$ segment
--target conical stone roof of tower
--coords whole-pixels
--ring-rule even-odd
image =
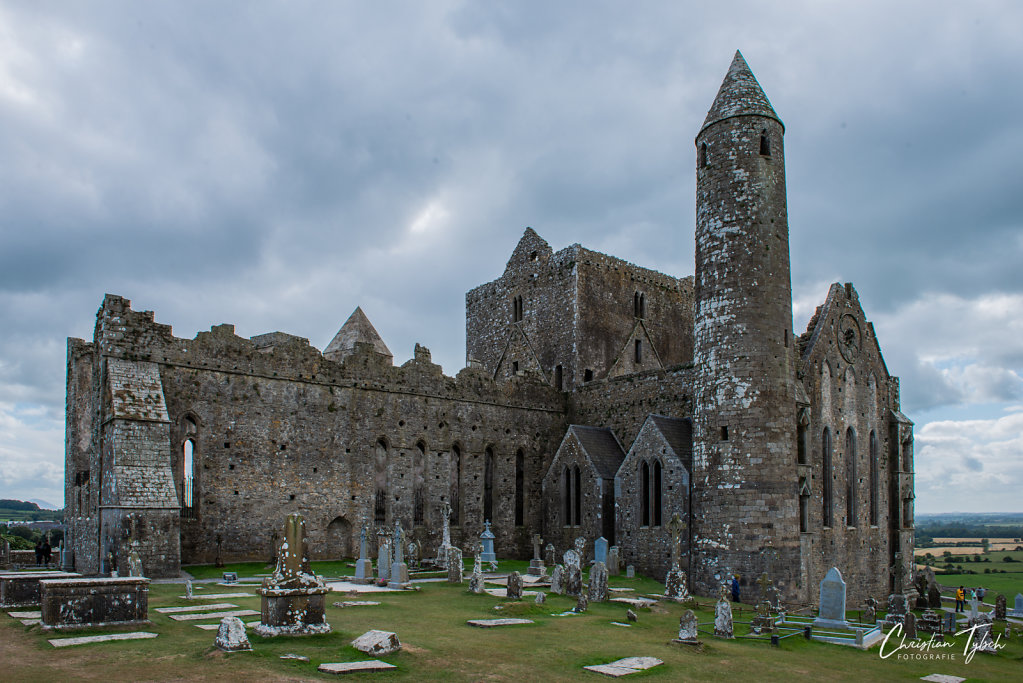
[[[360,307],[357,307],[324,350],[323,355],[330,360],[341,362],[354,352],[356,343],[360,342],[370,344],[377,353],[393,360],[393,356],[379,334]]]
[[[709,111],[701,130],[718,121],[739,116],[762,116],[775,119],[784,126],[741,53],[737,50],[712,106]]]

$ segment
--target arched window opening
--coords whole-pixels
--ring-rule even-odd
[[[913,442],[912,438],[909,438],[902,443],[902,472],[912,472],[913,448]]]
[[[566,466],[563,472],[563,487],[564,493],[563,497],[564,509],[564,526],[572,526],[572,474],[570,468]]]
[[[649,464],[644,460],[641,464],[640,469],[641,491],[640,497],[641,513],[641,526],[650,526],[650,472]]]
[[[809,421],[805,410],[801,412],[799,420],[797,424],[797,460],[798,464],[808,464],[807,443],[807,436]]]
[[[555,382],[555,388],[560,391],[564,389],[563,382],[563,367],[559,364],[555,369],[554,378]]]
[[[645,317],[645,294],[637,291],[634,295],[634,316],[641,319]]]
[[[800,532],[804,533],[809,531],[809,493],[802,493],[801,491],[799,498],[799,508],[800,528]]]
[[[513,296],[513,311],[512,322],[520,322],[523,318],[523,300],[521,295]]]
[[[386,522],[387,512],[387,482],[388,446],[385,440],[381,439],[375,444],[374,471],[374,483],[375,487],[374,506],[374,521],[382,523]]]
[[[582,496],[581,491],[581,473],[577,464],[574,468],[574,491],[575,495],[573,500],[574,506],[574,525],[578,527],[581,523],[581,500]]]
[[[699,154],[699,164],[700,168],[706,168],[708,164],[708,147],[706,143],[702,143],[700,147]]]
[[[908,529],[913,528],[913,497],[912,494],[903,499],[903,525],[902,523],[903,528]]]
[[[662,470],[660,460],[655,460],[653,464],[653,479],[652,490],[653,498],[652,509],[653,507],[652,522],[653,526],[662,526]]]
[[[828,527],[832,527],[832,482],[833,478],[832,463],[832,451],[830,430],[826,427],[823,432],[822,437],[822,485],[823,499],[822,520],[823,526]]]
[[[451,511],[450,523],[456,526],[460,524],[460,495],[462,475],[462,463],[460,447],[456,444],[451,447],[449,465],[449,495]]]
[[[517,451],[515,458],[515,526],[523,526],[524,522],[524,454],[521,449]]]
[[[640,339],[636,339],[635,344],[634,359],[637,364],[642,363],[642,342]]]
[[[425,463],[426,448],[424,443],[420,441],[416,445],[416,449],[413,456],[413,525],[422,525],[425,521],[425,504],[424,497]]]
[[[584,382],[589,382],[593,381],[594,374],[592,369],[584,369]]]
[[[872,430],[869,436],[870,482],[870,504],[869,517],[871,526],[878,526],[879,500],[879,458],[877,437],[876,432]]]
[[[194,519],[196,515],[195,474],[195,440],[190,438],[183,443],[182,474],[181,516],[186,519]]]
[[[847,526],[852,527],[858,526],[857,517],[858,508],[857,503],[857,465],[856,436],[853,427],[848,427],[846,434],[846,473],[847,477],[846,498],[847,508],[846,512]]]
[[[485,451],[484,466],[484,477],[483,506],[484,520],[493,521],[493,491],[494,469],[494,453],[492,448],[487,447]]]
[[[762,132],[760,138],[760,155],[771,157],[770,139],[765,128]]]

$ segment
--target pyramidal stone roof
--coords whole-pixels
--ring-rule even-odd
[[[333,361],[340,362],[353,353],[357,342],[370,343],[376,352],[393,360],[393,356],[379,334],[360,307],[357,307],[322,353],[325,357]]]
[[[762,116],[775,119],[781,124],[784,131],[784,126],[741,53],[737,50],[712,106],[709,111],[701,130],[718,121],[739,116]]]

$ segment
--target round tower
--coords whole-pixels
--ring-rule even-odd
[[[796,427],[792,347],[792,312],[783,136],[785,128],[741,54],[737,51],[697,139],[697,196],[694,358],[696,374],[694,435],[694,506],[695,580],[711,590],[737,572],[750,582],[743,594],[758,594],[752,582],[765,570],[788,596],[794,593],[799,575],[799,540],[796,459]]]

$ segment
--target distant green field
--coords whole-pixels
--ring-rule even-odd
[[[936,579],[942,586],[957,586],[962,585],[968,588],[981,586],[991,593],[1001,593],[1006,595],[1010,606],[1016,593],[1023,593],[1023,572],[996,574],[937,574]],[[994,596],[989,594],[985,598],[985,602],[994,602]]]

